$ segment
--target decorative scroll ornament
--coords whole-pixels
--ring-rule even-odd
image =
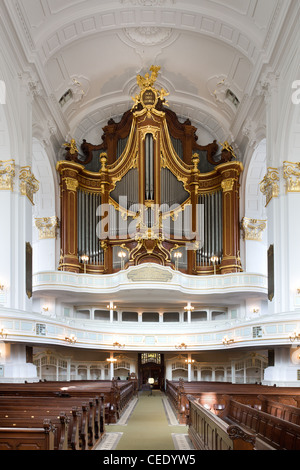
[[[15,162],[14,160],[10,160],[8,161],[0,161],[0,190],[8,190],[13,191],[13,180],[15,176]]]
[[[266,221],[264,220],[260,220],[247,218],[245,217],[242,221],[242,227],[244,234],[244,239],[246,240],[261,241],[262,239],[263,232],[266,228]]]
[[[272,199],[273,198],[275,198],[279,196],[279,171],[276,169],[272,168],[268,168],[266,176],[264,178],[260,184],[260,189],[262,193],[266,196],[266,207]]]
[[[131,99],[135,102],[132,108],[133,111],[137,111],[140,106],[143,108],[148,110],[148,113],[151,109],[155,108],[159,100],[166,105],[169,105],[164,98],[170,94],[163,89],[163,87],[160,91],[154,88],[154,85],[157,79],[158,73],[161,67],[152,65],[150,69],[151,75],[148,73],[146,73],[144,78],[140,75],[137,76],[137,82],[141,90],[140,94]]]
[[[59,226],[59,220],[58,218],[54,216],[54,217],[43,218],[39,218],[35,219],[35,224],[39,231],[39,238],[40,240],[51,239],[56,239],[57,237],[57,230]]]
[[[286,181],[286,192],[300,192],[300,162],[295,163],[289,162],[284,162],[284,177]]]
[[[31,171],[31,169],[28,165],[28,167],[23,167],[20,169],[20,173],[19,177],[20,181],[20,189],[21,195],[28,197],[28,198],[33,205],[34,205],[33,198],[34,194],[39,191],[39,183]]]

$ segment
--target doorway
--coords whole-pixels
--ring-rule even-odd
[[[139,353],[139,389],[141,390],[149,387],[149,379],[153,379],[152,386],[153,390],[164,390],[164,355],[157,353]]]

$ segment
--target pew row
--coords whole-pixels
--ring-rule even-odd
[[[276,450],[300,450],[300,426],[254,408],[248,405],[243,404],[236,401],[231,397],[225,397],[226,401],[226,405],[219,418],[228,424],[233,425],[235,424],[241,427],[246,432],[252,432],[262,441],[269,445]]]
[[[27,428],[20,428],[8,427],[4,428],[0,427],[0,450],[31,450],[29,451],[40,450],[50,451],[54,450],[54,442],[55,428],[49,420],[44,420],[43,427],[38,427],[29,429]]]
[[[228,450],[248,450],[254,450],[256,443],[256,438],[253,434],[244,432],[238,425],[229,425],[224,421],[196,401],[198,400],[192,396],[188,396],[190,413],[189,416],[189,425],[188,434],[196,450],[215,450],[219,451]]]
[[[300,404],[300,388],[279,388],[266,386],[255,384],[235,384],[223,382],[185,382],[182,380],[176,382],[167,380],[166,385],[166,393],[174,411],[180,424],[186,424],[189,412],[189,401],[186,396],[190,395],[198,399],[199,403],[212,410],[215,414],[219,414],[223,409],[225,405],[224,395],[229,395],[233,396],[235,400],[253,407],[259,408],[262,405],[259,396],[266,396],[275,402],[288,406],[298,407]]]

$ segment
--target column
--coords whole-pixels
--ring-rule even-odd
[[[192,359],[191,354],[188,354],[188,382],[191,382],[192,380]]]
[[[222,199],[223,211],[223,256],[220,269],[221,269],[221,274],[236,273],[241,271],[241,267],[239,258],[240,244],[239,202],[239,191],[240,187],[239,180],[240,174],[243,170],[242,164],[238,162],[225,164],[220,171],[222,177],[222,181],[221,185],[223,193]]]
[[[0,378],[0,382],[5,383],[22,383],[26,380],[32,382],[38,382],[37,370],[36,366],[31,363],[27,362],[27,350],[26,345],[22,344],[17,344],[3,343],[0,344],[1,358],[1,362],[4,367],[4,376]]]
[[[298,344],[298,347],[290,347],[290,346],[278,348],[275,349],[274,360],[274,365],[267,368],[265,370],[263,385],[267,385],[271,386],[275,385],[278,387],[299,387],[298,374],[298,370],[300,370],[300,361],[299,357],[300,349]]]
[[[78,239],[77,222],[78,218],[77,211],[77,190],[79,185],[78,180],[78,174],[83,167],[84,166],[71,162],[63,161],[58,163],[56,168],[61,176],[61,254],[59,270],[77,273],[80,273],[80,265],[78,257]]]

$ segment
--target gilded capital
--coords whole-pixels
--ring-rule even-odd
[[[260,184],[260,189],[262,193],[266,196],[266,207],[272,199],[279,196],[279,173],[278,169],[272,168],[268,168],[266,176],[264,178]]]
[[[70,177],[69,177],[64,178],[64,179],[66,186],[67,190],[70,191],[76,192],[79,185],[78,180]]]
[[[246,240],[261,241],[263,233],[266,228],[267,225],[265,220],[262,220],[252,219],[244,217],[241,224],[241,227],[243,231],[245,241]]]
[[[284,178],[286,182],[286,192],[300,192],[300,162],[295,163],[289,162],[284,162],[283,171],[284,169]]]
[[[230,178],[222,181],[221,186],[224,192],[228,192],[232,191],[234,187],[235,180],[234,178]]]
[[[59,226],[59,220],[58,218],[54,216],[54,217],[43,218],[39,218],[35,219],[35,224],[39,231],[39,238],[40,240],[51,239],[56,239],[57,235],[57,230]]]
[[[15,174],[15,162],[14,160],[10,160],[8,161],[0,161],[0,190],[8,190],[13,191],[13,187]]]
[[[19,176],[20,182],[20,191],[21,195],[28,197],[28,198],[33,205],[34,205],[33,198],[34,194],[39,191],[39,183],[38,181],[33,174],[30,167],[28,166],[26,167],[21,167]]]

